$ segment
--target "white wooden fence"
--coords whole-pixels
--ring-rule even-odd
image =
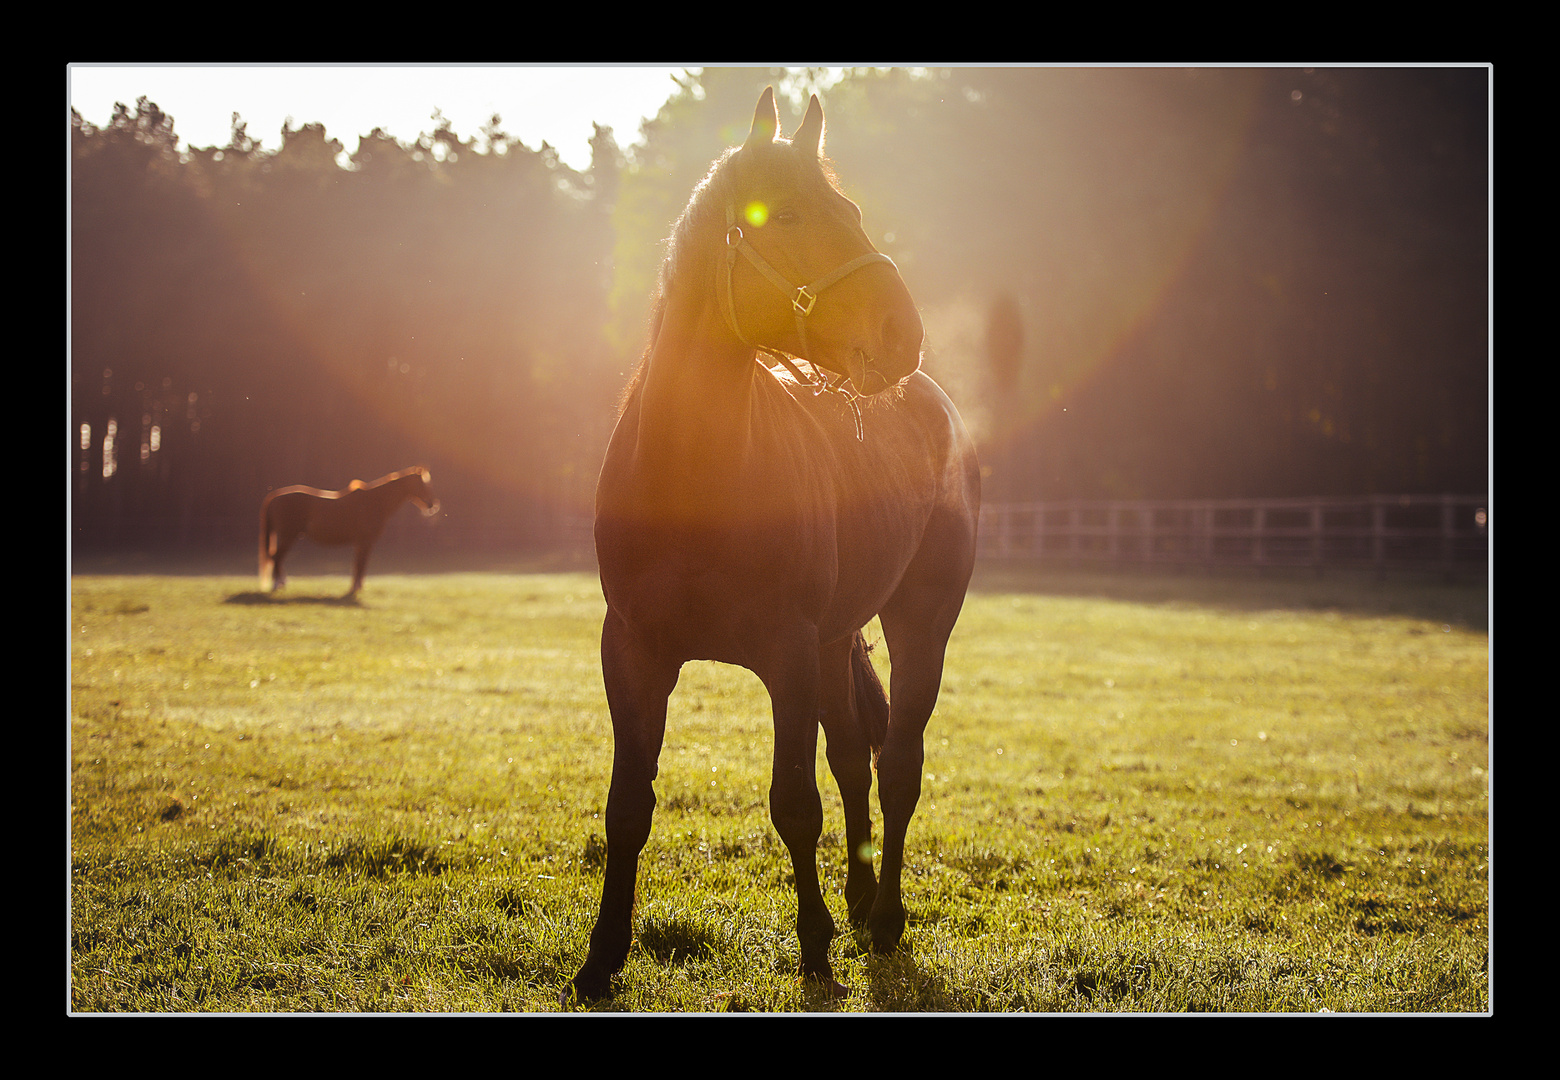
[[[1403,568],[1474,570],[1488,565],[1489,502],[1487,496],[1420,495],[1333,499],[1314,498],[1237,500],[1067,501],[992,504],[982,507],[978,550],[981,558],[1019,558],[1064,564],[1253,566]]]

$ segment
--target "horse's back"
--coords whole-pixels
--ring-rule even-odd
[[[311,503],[334,495],[334,493],[302,485],[294,485],[275,489],[268,493],[263,502],[263,519],[273,530],[293,526],[300,527],[307,523]]]
[[[267,497],[265,503],[265,519],[269,527],[275,531],[296,534],[306,532],[314,542],[329,545],[352,542],[356,537],[354,507],[348,493],[324,490],[304,485],[294,485],[273,490]]]

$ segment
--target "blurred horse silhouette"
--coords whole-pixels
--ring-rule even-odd
[[[746,142],[717,160],[676,224],[661,276],[648,349],[625,395],[598,484],[594,537],[607,610],[600,650],[614,737],[614,760],[606,814],[607,854],[601,901],[586,960],[563,996],[601,998],[629,954],[638,859],[650,830],[668,699],[685,661],[714,659],[756,672],[771,696],[775,739],[769,811],[794,866],[801,972],[839,995],[827,953],[836,929],[820,892],[816,860],[824,813],[814,774],[818,729],[824,728],[829,765],[843,797],[848,848],[845,900],[851,922],[865,926],[877,951],[896,948],[906,924],[900,882],[906,832],[918,799],[923,761],[922,736],[938,695],[945,651],[972,573],[979,502],[979,467],[972,441],[951,401],[919,367],[923,329],[915,304],[891,259],[875,250],[821,155],[824,115],[815,96],[792,140],[782,139],[772,89],[760,97]],[[892,660],[891,692],[885,696],[861,629],[878,615]],[[874,879],[869,796],[875,758],[884,820],[881,880]]]
[[[263,502],[260,517],[259,560],[260,589],[264,591],[280,589],[286,582],[283,560],[301,535],[323,546],[354,545],[353,580],[347,596],[355,596],[361,589],[369,555],[390,516],[408,499],[421,507],[425,518],[438,513],[439,504],[430,487],[431,479],[428,469],[418,466],[389,474],[368,484],[356,479],[344,491],[328,491],[300,485],[284,487],[270,492]]]

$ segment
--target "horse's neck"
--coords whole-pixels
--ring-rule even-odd
[[[754,375],[753,350],[729,334],[713,304],[675,305],[666,313],[648,359],[640,389],[636,456],[641,464],[668,475],[688,471],[706,477],[735,465],[742,458],[750,428]]]

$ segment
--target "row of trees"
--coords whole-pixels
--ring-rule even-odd
[[[499,116],[468,140],[441,123],[409,143],[372,131],[351,152],[316,124],[286,129],[275,151],[260,146],[236,115],[228,146],[179,152],[173,120],[144,98],[99,129],[73,115],[71,177],[72,510],[77,546],[158,547],[247,539],[264,491],[290,482],[335,487],[419,462],[432,466],[451,535],[500,543],[553,544],[587,513],[620,386],[639,353],[662,239],[712,158],[743,137],[759,90],[775,82],[798,120],[809,90],[825,88],[829,153],[879,247],[895,259],[925,312],[928,369],[951,390],[981,442],[989,498],[1221,496],[1484,490],[1488,468],[1488,97],[1482,69],[1346,71],[979,69],[824,72],[710,68],[685,80],[630,147],[598,127],[591,168],[581,173],[503,132]]]

